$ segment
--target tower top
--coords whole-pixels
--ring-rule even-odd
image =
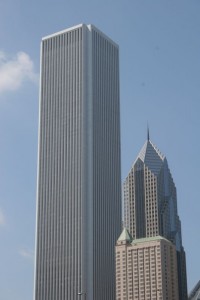
[[[149,139],[149,134],[147,130],[147,137],[148,139],[143,146],[138,155],[134,163],[134,164],[136,163],[139,158],[155,175],[158,175],[163,164],[166,159],[165,156],[160,151]]]
[[[147,141],[151,140],[150,139],[149,128],[148,121],[147,123]]]

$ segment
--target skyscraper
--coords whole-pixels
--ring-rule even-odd
[[[120,135],[119,104],[119,61],[118,46],[109,38],[92,25],[83,24],[43,38],[41,45],[41,74],[40,97],[39,138],[37,204],[36,262],[35,271],[35,300],[80,300],[85,298],[89,300],[110,300],[115,299],[114,258],[114,246],[121,230]]]
[[[200,300],[200,281],[198,281],[198,282],[189,294],[188,299],[189,300]]]
[[[146,141],[134,163],[124,183],[124,224],[128,229],[134,240],[135,239],[153,237],[158,235],[164,237],[173,243],[176,247],[178,271],[179,297],[180,300],[187,300],[187,287],[186,270],[185,253],[182,245],[181,228],[181,224],[177,210],[177,199],[176,188],[168,166],[167,159],[149,139],[149,133]]]

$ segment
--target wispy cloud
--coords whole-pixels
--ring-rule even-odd
[[[5,216],[1,208],[0,209],[0,226],[4,226],[6,221],[5,220]]]
[[[13,57],[8,57],[8,56],[5,52],[1,51],[0,52],[0,93],[7,91],[11,91],[19,89],[22,85],[24,81],[28,80],[34,82],[38,82],[38,74],[35,73],[34,68],[34,64],[29,55],[24,52],[19,52]]]
[[[33,259],[34,257],[34,251],[29,249],[23,248],[19,250],[19,254],[23,257],[27,259]]]

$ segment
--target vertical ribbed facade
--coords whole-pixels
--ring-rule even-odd
[[[120,161],[119,142],[119,100],[119,80],[118,49],[95,30],[92,33],[92,47],[93,59],[92,66],[93,80],[92,84],[93,88],[93,176],[94,180],[93,185],[93,216],[94,220],[93,224],[94,248],[94,291],[93,299],[97,299],[101,300],[108,299],[115,299],[115,292],[110,289],[110,285],[114,284],[113,281],[113,274],[115,274],[114,263],[114,250],[117,234],[121,230],[119,226],[120,204],[120,189],[121,183],[117,174],[117,181],[113,173],[120,174],[120,165],[114,163]],[[103,273],[102,270],[108,270]],[[117,206],[114,203],[116,201]]]
[[[35,300],[80,300],[85,294],[88,300],[107,300],[115,299],[114,260],[114,246],[121,229],[120,155],[119,92],[119,67],[118,46],[93,26],[80,25],[47,37],[42,40],[41,51],[40,121],[39,130],[38,178],[37,199],[36,255],[35,278]],[[77,295],[82,292],[82,296]]]

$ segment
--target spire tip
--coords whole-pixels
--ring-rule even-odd
[[[147,141],[151,140],[150,139],[149,128],[148,122],[147,124]]]

